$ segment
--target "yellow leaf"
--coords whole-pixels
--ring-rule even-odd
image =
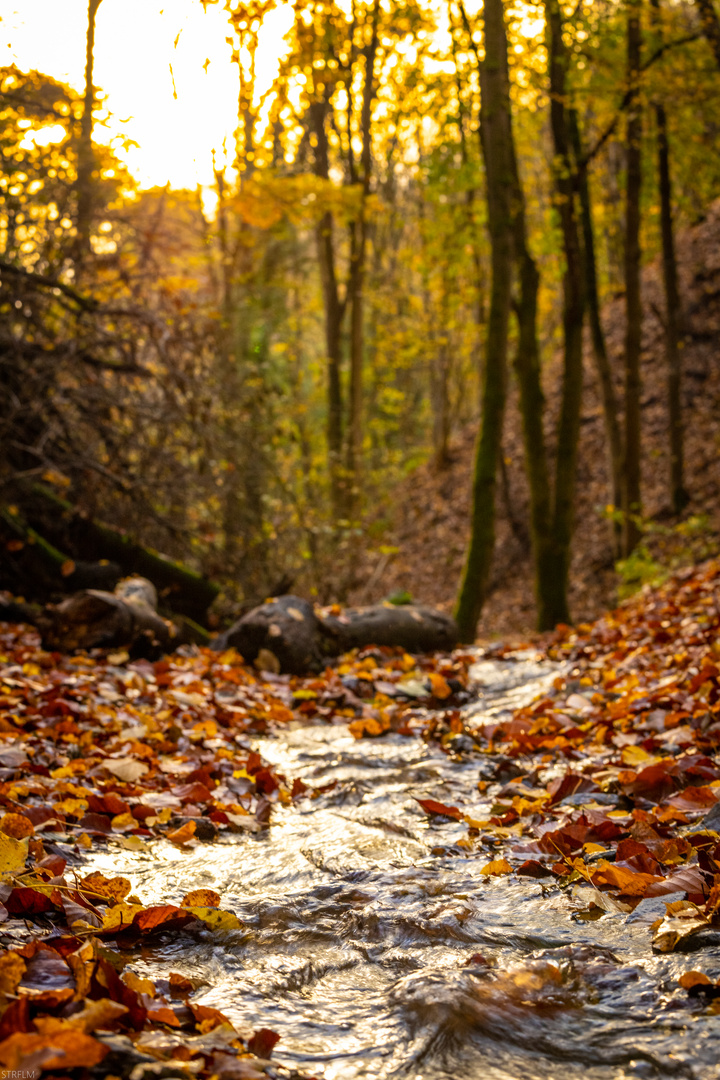
[[[25,962],[16,952],[8,952],[0,957],[0,995],[4,995],[14,994],[18,984],[24,973],[26,968]]]
[[[138,993],[146,993],[154,997],[156,993],[156,987],[152,980],[138,976],[137,974],[129,970],[125,970],[122,974],[121,979],[130,989]]]
[[[71,798],[67,798],[55,804],[54,809],[59,813],[79,818],[83,816],[87,812],[89,803],[85,799]]]
[[[638,765],[646,766],[650,761],[658,760],[640,746],[634,745],[629,745],[622,748],[621,754],[621,758],[624,764],[631,767]]]
[[[119,903],[107,910],[104,915],[102,928],[104,931],[109,930],[122,929],[130,925],[138,912],[145,910],[145,906],[141,904],[137,904]]]
[[[28,839],[18,840],[0,833],[0,873],[6,873],[16,871],[24,868],[27,857],[28,849]]]
[[[188,911],[208,926],[211,930],[219,932],[241,929],[242,925],[237,916],[230,912],[220,910],[214,907],[195,906],[183,905],[183,909]]]
[[[130,812],[124,812],[113,817],[111,821],[111,826],[113,830],[122,831],[126,829],[137,829],[139,822]]]
[[[482,867],[480,871],[483,875],[504,875],[512,872],[512,868],[508,862],[503,858],[494,860]]]

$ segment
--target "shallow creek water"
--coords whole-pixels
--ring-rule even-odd
[[[255,742],[255,749],[287,775],[319,787],[336,780],[333,790],[291,808],[275,806],[269,830],[257,836],[243,835],[185,851],[162,842],[141,853],[115,849],[94,853],[91,868],[127,875],[144,902],[176,902],[192,888],[213,888],[222,895],[222,908],[236,912],[246,928],[222,938],[178,936],[132,958],[131,967],[153,977],[173,970],[203,982],[196,999],[222,1009],[242,1032],[268,1026],[282,1036],[272,1057],[279,1063],[324,1080],[406,1077],[410,1080],[608,1077],[720,1077],[720,1016],[709,1016],[674,983],[680,972],[696,967],[720,977],[720,949],[712,937],[693,955],[654,956],[650,948],[650,924],[662,911],[609,912],[596,921],[581,921],[582,887],[570,893],[531,879],[489,878],[479,872],[493,855],[485,849],[465,855],[453,845],[468,830],[461,822],[429,821],[414,799],[428,797],[463,807],[472,817],[487,817],[489,802],[476,785],[488,757],[450,758],[438,748],[400,735],[355,741],[345,725],[320,725],[283,731]],[[472,713],[497,714],[532,700],[557,674],[557,668],[525,660],[477,663],[472,673],[480,688]],[[466,962],[480,952],[494,967]]]

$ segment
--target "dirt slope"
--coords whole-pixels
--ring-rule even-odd
[[[370,555],[362,575],[363,583],[351,599],[369,601],[406,589],[413,598],[448,608],[454,603],[467,541],[475,430],[465,430],[457,440],[452,466],[439,474],[430,463],[419,468],[394,494],[394,523],[383,543],[400,549],[395,556]],[[686,423],[686,481],[692,500],[685,515],[708,514],[711,533],[718,532],[720,479],[720,199],[701,223],[679,234],[677,248],[686,323],[683,388]],[[577,522],[571,578],[571,607],[574,619],[584,622],[615,602],[617,584],[608,525],[599,512],[608,500],[607,462],[601,401],[591,355],[587,348],[577,484]],[[512,387],[505,429],[506,498],[500,489],[496,550],[491,593],[478,631],[482,637],[529,631],[535,621],[528,528],[527,497],[517,393]],[[643,295],[645,311],[642,364],[643,507],[645,515],[671,527],[668,490],[669,460],[663,329],[657,313],[665,310],[658,260],[643,271]],[[624,299],[618,296],[606,305],[603,316],[610,356],[615,368],[617,391],[621,396],[624,331]],[[555,418],[559,404],[560,359],[556,358],[546,367],[545,382],[549,417]],[[704,554],[713,550],[714,540],[710,535]]]

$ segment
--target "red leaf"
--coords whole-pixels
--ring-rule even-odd
[[[179,929],[191,922],[198,921],[195,916],[179,907],[172,905],[157,905],[149,907],[135,915],[132,926],[137,928],[141,933],[149,933],[157,929]]]
[[[261,1058],[269,1058],[274,1047],[281,1037],[278,1034],[267,1028],[262,1028],[253,1034],[247,1044],[248,1050],[253,1054]]]
[[[529,859],[516,868],[516,874],[520,876],[526,876],[536,878],[552,877],[553,874],[550,868],[536,860]]]
[[[463,816],[462,812],[456,807],[446,805],[432,799],[416,799],[420,806],[429,814],[440,815],[452,818],[459,821]]]

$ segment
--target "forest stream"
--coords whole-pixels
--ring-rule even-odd
[[[146,851],[95,850],[88,868],[127,875],[147,902],[177,902],[189,888],[213,888],[245,927],[227,935],[173,936],[132,955],[131,968],[153,978],[171,969],[200,984],[199,1002],[221,1008],[240,1031],[263,1025],[281,1036],[272,1058],[279,1064],[325,1080],[401,1076],[422,1080],[468,1077],[498,1078],[595,1077],[720,1077],[720,1016],[702,1016],[674,981],[689,966],[687,955],[653,955],[649,927],[672,897],[645,899],[630,915],[608,903],[600,918],[584,921],[589,886],[581,881],[564,890],[537,880],[482,876],[488,851],[467,854],[456,843],[466,831],[463,823],[426,816],[415,800],[429,798],[461,803],[480,818],[488,814],[493,787],[479,796],[477,782],[494,757],[443,753],[439,747],[393,733],[381,739],[355,740],[343,724],[287,728],[254,743],[265,759],[290,777],[332,788],[299,806],[275,806],[269,830],[184,850],[159,840]],[[495,716],[516,709],[541,693],[561,671],[560,665],[524,658],[480,662],[471,669],[479,696],[467,710]],[[720,957],[711,932],[693,940],[711,977],[720,976]]]

